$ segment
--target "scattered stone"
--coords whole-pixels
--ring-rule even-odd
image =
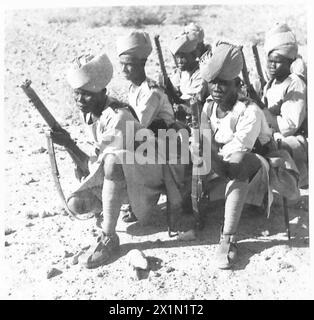
[[[287,262],[283,261],[279,263],[279,269],[285,269],[290,271],[294,271],[292,272],[296,271],[295,265],[294,267],[292,264],[291,264]]]
[[[33,219],[38,217],[40,215],[36,212],[30,211],[27,211],[26,214],[26,218],[29,219]]]
[[[51,278],[59,275],[62,274],[62,271],[56,268],[52,268],[48,270],[47,273],[47,279],[50,279]]]
[[[171,272],[175,271],[175,268],[171,267],[168,267],[166,270],[167,273],[171,273]]]
[[[66,250],[65,249],[64,258],[69,258],[73,256],[74,254],[75,253],[69,252]]]
[[[24,183],[24,185],[28,185],[32,183],[39,182],[39,180],[36,180],[32,178],[30,180]]]
[[[192,230],[189,230],[185,232],[179,232],[176,238],[177,240],[184,241],[189,241],[196,240],[196,234],[194,229],[190,229]]]
[[[24,226],[29,227],[31,227],[35,225],[33,223],[29,223]]]
[[[5,230],[5,235],[9,235],[17,231],[10,228],[11,227],[6,227]]]
[[[43,211],[39,214],[40,218],[44,218],[52,216],[52,214],[45,210]]]
[[[268,237],[270,234],[269,230],[265,230],[260,233],[260,234],[265,237]]]
[[[289,221],[289,224],[295,225],[299,223],[300,219],[299,215],[298,217],[296,217],[293,219]]]
[[[105,270],[100,272],[97,274],[97,277],[103,277],[109,273],[107,272],[109,271]]]
[[[134,249],[128,252],[127,257],[128,264],[132,266],[136,269],[138,268],[143,270],[147,270],[149,265],[148,266],[148,261],[144,253],[141,251],[137,249]]]
[[[36,149],[31,152],[33,154],[39,154],[44,153],[48,150],[46,148],[42,147],[38,148],[40,149]]]

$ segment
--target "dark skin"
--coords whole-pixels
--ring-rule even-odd
[[[275,52],[271,52],[267,58],[267,70],[269,75],[271,79],[275,81],[276,85],[281,83],[291,74],[290,68],[293,61],[292,59],[289,59]],[[265,115],[268,122],[272,127],[277,128],[278,126],[276,117],[280,112],[280,104],[277,106],[272,106],[271,108],[263,110]]]
[[[182,71],[186,71],[190,72],[194,70],[198,64],[198,61],[196,60],[196,56],[195,52],[177,52],[175,55],[175,60],[176,58],[178,68]]]
[[[284,81],[290,74],[290,67],[293,61],[292,59],[289,59],[275,52],[272,52],[268,55],[267,60],[267,67],[268,73],[271,79],[275,79],[276,83],[280,83]]]
[[[127,80],[131,81],[131,83],[137,86],[139,86],[144,82],[146,78],[145,67],[146,60],[142,60],[131,62],[125,62],[122,57],[122,60],[120,57],[120,64],[122,73]]]
[[[219,118],[224,118],[227,114],[233,107],[237,100],[238,94],[237,95],[238,89],[238,82],[236,79],[230,80],[226,80],[215,78],[214,80],[208,83],[209,92],[213,99],[217,104],[217,112],[216,116]],[[214,171],[223,176],[227,175],[226,170],[227,172],[227,164],[222,160],[221,156],[218,156],[218,150],[219,146],[212,142],[212,148],[213,152],[212,153],[213,165],[215,168],[213,168]],[[215,164],[219,165],[216,167]]]
[[[94,117],[99,117],[105,108],[105,104],[107,97],[107,91],[105,87],[102,91],[98,92],[93,92],[82,89],[73,89],[73,97],[75,101],[76,107],[79,108],[81,112],[85,115],[90,112]],[[50,133],[54,143],[64,146],[67,146],[70,142],[70,137],[66,130],[61,129],[60,131],[54,131]]]
[[[208,84],[210,94],[215,102],[218,104],[217,111],[217,118],[223,118],[232,109],[237,100],[238,84],[237,79],[229,80],[224,80],[216,78]]]

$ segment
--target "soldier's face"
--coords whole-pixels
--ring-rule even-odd
[[[128,80],[132,82],[138,79],[142,73],[142,64],[140,63],[130,63],[124,62],[120,60],[121,71],[124,77]]]
[[[100,115],[100,110],[102,111],[103,104],[102,106],[102,104],[106,95],[106,89],[103,90],[99,92],[92,92],[81,89],[75,89],[73,92],[73,96],[77,107],[84,113],[86,113],[90,112],[98,116]]]
[[[185,53],[179,52],[175,54],[175,58],[177,62],[178,68],[182,71],[190,70],[193,66],[194,67],[196,59],[194,55],[191,53]]]
[[[289,59],[278,54],[274,52],[273,52],[268,55],[267,62],[267,70],[269,75],[271,79],[279,79],[287,77],[290,73],[290,66],[292,62],[293,61]]]
[[[229,101],[233,101],[235,96],[237,93],[238,89],[236,80],[224,80],[217,78],[212,81],[208,83],[209,92],[213,99],[216,103],[221,104],[228,105]]]

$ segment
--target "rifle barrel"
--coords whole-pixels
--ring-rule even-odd
[[[61,129],[60,125],[53,116],[50,112],[45,106],[44,104],[33,89],[32,90],[31,84],[31,80],[26,80],[21,86],[21,87],[32,103],[36,109],[37,109],[48,125],[52,130],[56,130]]]

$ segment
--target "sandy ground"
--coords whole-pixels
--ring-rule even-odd
[[[312,298],[309,240],[308,190],[302,190],[302,197],[298,203],[291,203],[289,209],[292,240],[287,242],[280,199],[275,200],[269,220],[263,215],[247,210],[242,215],[239,230],[239,260],[233,270],[221,271],[215,268],[215,254],[219,237],[219,229],[223,216],[223,204],[212,205],[208,208],[206,227],[194,241],[180,241],[168,237],[165,212],[153,217],[151,226],[140,228],[136,223],[126,224],[120,220],[117,228],[121,243],[121,253],[111,264],[92,270],[86,269],[79,264],[73,264],[73,256],[96,241],[97,229],[93,220],[81,221],[71,219],[62,208],[52,179],[45,137],[47,127],[37,112],[29,103],[19,86],[27,78],[32,80],[34,88],[54,115],[71,134],[82,148],[86,148],[84,133],[70,99],[70,95],[64,77],[64,70],[67,63],[79,53],[106,50],[118,71],[118,64],[115,55],[115,37],[126,30],[121,27],[109,27],[89,28],[80,21],[72,23],[47,23],[47,17],[56,13],[49,10],[11,12],[6,15],[5,40],[5,74],[4,89],[5,129],[4,222],[5,226],[4,269],[5,287],[4,298],[9,299],[307,299]],[[134,280],[130,275],[126,255],[130,249],[141,249],[149,259],[151,270],[140,280]],[[71,160],[62,148],[57,147],[56,152],[65,193],[69,194],[77,184],[74,177]],[[208,40],[228,33],[230,26],[223,29],[219,18],[232,15],[228,10],[217,9],[212,29],[207,25],[204,30]],[[163,47],[181,28],[176,25],[150,26],[145,29],[152,34],[160,33]],[[109,88],[113,94],[125,100],[128,85],[115,70],[115,76]],[[148,61],[148,74],[153,76],[159,71],[155,51]],[[245,22],[235,18],[242,33],[237,40],[247,42],[253,31],[245,33]],[[187,229],[193,221],[192,215],[176,217],[181,227]],[[294,23],[306,15],[302,10],[296,10],[288,18]],[[165,52],[166,64],[170,72],[172,62],[169,53]],[[47,279],[47,272],[53,268],[59,270],[54,277]],[[253,19],[261,31],[263,16]],[[245,12],[250,19],[250,9]],[[248,57],[248,65],[253,60]]]

